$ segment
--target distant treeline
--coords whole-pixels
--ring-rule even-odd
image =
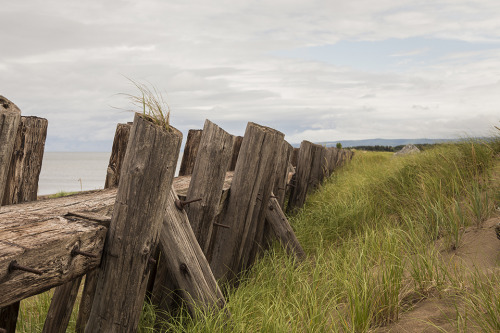
[[[373,151],[374,151],[396,152],[402,149],[405,145],[392,146],[388,146],[376,145],[374,146],[361,146],[347,147],[349,148],[358,150]],[[438,144],[414,144],[418,149],[422,150],[426,150],[433,147],[437,145]]]

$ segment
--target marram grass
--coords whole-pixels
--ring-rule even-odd
[[[155,324],[156,312],[152,305],[146,304],[141,317],[139,332],[369,332],[396,321],[418,301],[430,296],[454,293],[457,297],[457,317],[451,319],[456,325],[458,331],[476,330],[495,331],[498,327],[500,285],[497,278],[482,274],[464,274],[461,268],[448,265],[443,255],[460,247],[464,227],[477,227],[494,212],[493,207],[500,205],[500,188],[490,185],[489,178],[494,163],[499,163],[498,156],[500,145],[497,140],[489,143],[471,141],[458,144],[439,146],[416,155],[395,159],[391,153],[372,153],[356,152],[352,162],[332,175],[320,190],[309,196],[305,208],[289,219],[299,240],[308,254],[308,258],[302,263],[297,263],[276,244],[258,260],[252,269],[244,275],[237,290],[223,286],[231,319],[227,319],[224,311],[212,313],[197,313],[194,320],[183,308],[177,316]],[[38,312],[43,313],[47,309],[43,304]],[[20,332],[32,332],[27,328]]]

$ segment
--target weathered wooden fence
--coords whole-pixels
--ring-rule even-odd
[[[179,177],[173,177],[183,135],[173,127],[168,130],[153,124],[146,117],[136,114],[134,122],[117,126],[104,189],[61,198],[29,202],[35,199],[47,126],[47,121],[39,118],[20,117],[20,111],[13,103],[0,96],[0,200],[4,205],[0,211],[0,331],[14,332],[20,300],[56,287],[44,326],[43,332],[65,332],[82,280],[86,276],[81,297],[76,332],[123,332],[136,331],[145,295],[164,313],[174,311],[182,301],[194,316],[198,308],[204,311],[225,311],[225,300],[217,281],[223,281],[237,286],[239,274],[249,268],[271,241],[277,239],[289,253],[299,261],[306,257],[283,211],[294,211],[302,207],[309,192],[319,187],[322,181],[353,156],[351,151],[328,148],[305,141],[295,149],[284,140],[284,135],[276,130],[250,122],[243,137],[235,137],[207,120],[202,130],[191,130],[187,139]]]

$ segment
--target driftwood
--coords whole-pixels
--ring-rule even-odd
[[[229,165],[231,155],[233,151],[233,136],[229,134],[219,127],[206,119],[199,147],[198,156],[195,163],[186,199],[191,200],[201,198],[201,202],[186,207],[187,214],[194,233],[199,244],[205,254],[207,253],[212,234],[214,219],[218,212],[227,169]]]
[[[306,255],[300,244],[297,239],[293,230],[291,227],[276,198],[271,198],[268,205],[266,213],[266,219],[275,237],[278,239],[289,255],[293,255],[298,261],[303,261],[306,257]]]
[[[20,122],[21,112],[17,106],[6,98],[0,95],[0,203],[3,203],[3,197],[9,171],[9,168],[15,144],[15,139]]]
[[[196,158],[197,158],[198,151],[202,134],[202,130],[195,130],[193,129],[188,131],[188,133],[182,159],[179,170],[179,176],[183,176],[192,174]]]
[[[273,171],[276,165],[276,157],[283,141],[284,135],[278,131],[249,122],[246,130],[239,155],[231,187],[231,191],[224,214],[219,220],[221,224],[230,228],[218,228],[214,240],[213,252],[211,258],[212,271],[217,279],[232,280],[245,267],[251,262],[250,253],[259,230],[263,233],[265,209],[271,193]]]
[[[34,223],[28,221],[4,220],[0,223],[0,290],[0,306],[2,307],[57,286],[81,276],[99,264],[107,228],[93,220],[74,216],[59,216]],[[89,257],[73,253],[74,248],[97,255],[94,257]],[[15,269],[16,261],[18,265],[24,266],[35,270],[31,272]]]
[[[236,166],[237,161],[241,147],[242,141],[243,141],[243,137],[241,136],[235,136],[232,150],[232,154],[231,161],[229,166],[228,171],[234,171]]]
[[[224,298],[211,271],[208,263],[201,249],[191,228],[186,212],[177,208],[175,202],[177,195],[174,189],[169,192],[169,197],[160,234],[160,251],[166,255],[160,256],[160,261],[153,291],[153,302],[161,311],[170,310],[171,294],[175,290],[182,298],[193,315],[196,308],[203,310],[222,309],[225,304]],[[190,205],[201,205],[197,202]]]
[[[126,124],[118,124],[116,130],[112,148],[112,152],[110,158],[107,170],[105,184],[104,188],[110,188],[118,186],[120,177],[120,174],[126,150],[130,132],[131,123]]]
[[[169,194],[164,188],[171,188],[182,138],[182,134],[172,127],[168,131],[160,126],[154,124],[143,116],[136,114],[130,135],[113,212],[101,265],[99,269],[97,286],[90,316],[84,332],[97,332],[136,331],[144,299],[149,273],[148,261],[157,244],[163,217]]]

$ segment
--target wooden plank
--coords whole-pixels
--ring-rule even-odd
[[[38,182],[41,169],[48,123],[46,119],[35,117],[26,117],[22,116],[18,128],[8,174],[6,182],[2,205],[9,205],[24,202],[33,201],[37,199]],[[18,315],[19,301],[6,307],[0,309],[0,327],[8,327],[8,332],[14,333]]]
[[[108,166],[107,171],[104,188],[108,188],[117,187],[119,183],[120,176],[122,165],[123,163],[132,124],[131,122],[126,124],[118,124],[116,129],[112,148],[112,152],[110,158]]]
[[[310,178],[313,171],[313,166],[317,166],[321,160],[321,156],[323,151],[323,147],[308,141],[303,141],[301,144],[298,156],[295,179],[290,195],[290,197],[287,208],[287,212],[293,212],[297,209],[302,208],[305,202],[308,192],[313,188],[317,181],[318,180]]]
[[[81,276],[56,288],[49,308],[42,332],[43,333],[65,333],[70,319],[74,304],[76,300],[82,277]]]
[[[206,255],[208,250],[213,228],[214,219],[219,209],[221,198],[221,194],[224,186],[226,171],[229,166],[230,158],[233,152],[233,139],[234,137],[210,121],[206,119],[199,147],[198,156],[195,163],[187,196],[187,200],[202,198],[200,203],[191,205],[185,208],[192,228],[198,243]]]
[[[298,261],[302,261],[307,257],[299,242],[288,220],[282,210],[276,198],[271,198],[268,205],[266,213],[266,218],[272,231],[275,236],[286,250],[289,255],[293,255]]]
[[[264,222],[265,208],[271,194],[272,178],[276,163],[276,156],[283,141],[284,135],[276,130],[252,123],[248,123],[237,162],[226,209],[220,221],[231,229],[218,228],[214,241],[211,263],[212,271],[217,279],[232,280],[245,267],[250,263],[250,252],[261,224]]]
[[[141,114],[136,114],[131,131],[124,162],[105,249],[99,270],[95,296],[90,316],[85,331],[94,332],[136,331],[143,304],[150,269],[148,261],[157,244],[169,194],[165,189],[171,189],[183,134],[171,127],[169,132],[163,127],[154,124]]]
[[[8,176],[7,179],[2,205],[8,205],[37,200],[38,181],[41,169],[48,123],[46,119],[35,117],[26,117],[22,116],[17,133]]]
[[[179,172],[179,176],[183,176],[192,174],[199,147],[202,134],[202,130],[198,130],[190,129],[188,133],[184,150],[180,167]]]
[[[236,166],[237,161],[241,147],[242,141],[243,141],[243,137],[241,136],[237,136],[235,137],[234,138],[234,142],[232,152],[231,162],[229,166],[228,171],[234,171]]]
[[[20,121],[21,113],[17,106],[6,98],[0,95],[0,203],[3,202],[4,191],[6,184],[9,171],[10,163],[15,144],[15,140]]]
[[[289,176],[289,166],[293,151],[293,147],[286,141],[283,141],[281,149],[281,153],[279,154],[279,158],[275,173],[273,189],[274,196],[275,196],[279,204],[282,209],[285,202],[286,186],[288,182]]]
[[[160,234],[160,250],[164,255],[160,257],[159,272],[155,280],[154,295],[153,303],[158,306],[160,311],[168,311],[171,300],[171,292],[176,290],[186,304],[191,313],[194,314],[196,308],[206,311],[223,308],[225,304],[225,299],[213,275],[207,260],[191,228],[186,211],[178,209],[174,203],[178,196],[172,188],[165,213]],[[201,205],[197,201],[191,205]],[[160,275],[160,271],[169,273]]]
[[[291,158],[291,163],[293,167],[297,167],[298,154],[300,149],[301,148],[293,148],[293,150]]]
[[[3,221],[0,225],[0,291],[0,306],[5,306],[20,300],[47,290],[76,278],[94,268],[99,264],[107,228],[91,220],[72,216],[60,216],[36,222],[29,222]],[[38,270],[43,274],[39,275],[19,270],[13,270],[8,267],[16,260],[18,264]],[[98,258],[93,258],[71,254],[74,247],[95,254]]]

